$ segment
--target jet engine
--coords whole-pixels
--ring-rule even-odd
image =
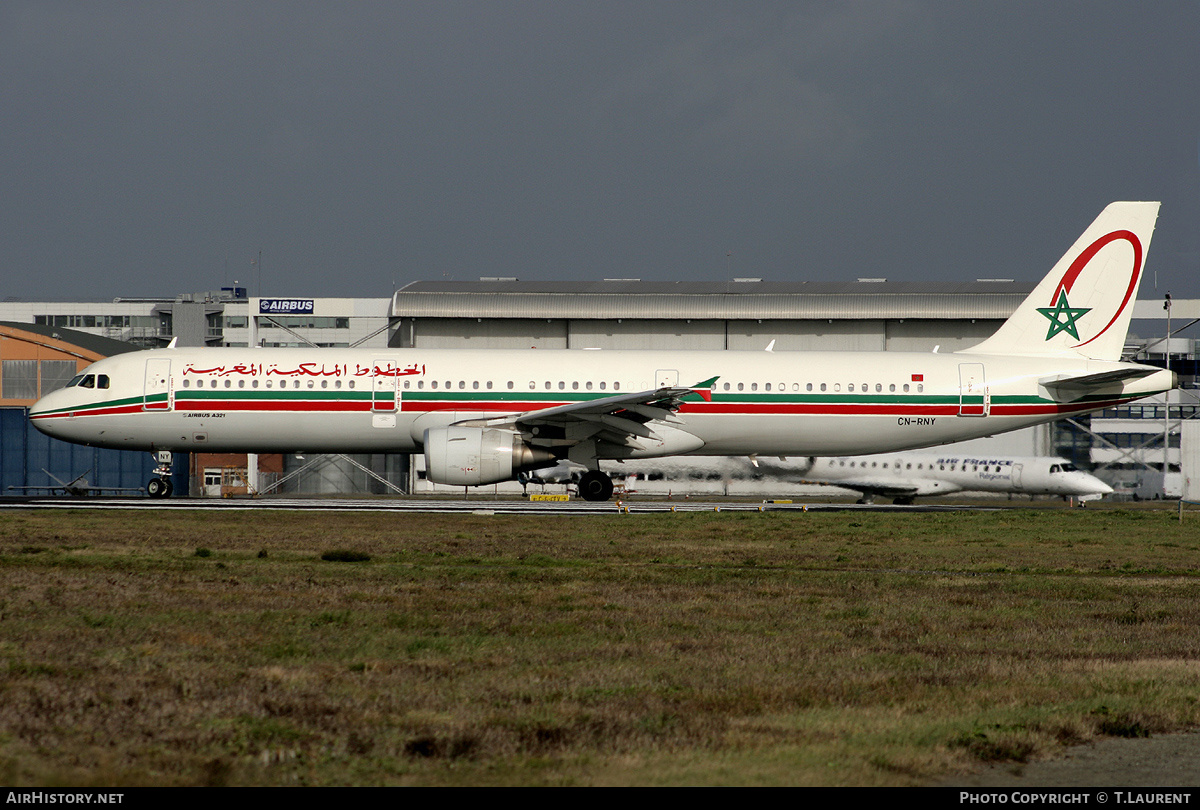
[[[513,479],[519,472],[553,465],[557,461],[548,451],[528,445],[517,432],[497,429],[450,426],[426,429],[423,438],[427,477],[435,483],[463,486],[485,485]]]

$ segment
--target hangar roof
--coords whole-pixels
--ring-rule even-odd
[[[1007,319],[1034,286],[1005,280],[958,283],[906,283],[879,281],[786,283],[754,281],[712,282],[648,282],[622,279],[591,282],[524,282],[508,279],[472,282],[422,281],[410,283],[393,294],[391,317],[550,318],[598,319],[607,318],[710,319],[874,319],[887,318],[964,319]]]
[[[0,334],[10,337],[38,343],[70,353],[72,347],[81,350],[89,361],[117,354],[139,350],[141,347],[125,342],[71,329],[35,324],[0,321]]]

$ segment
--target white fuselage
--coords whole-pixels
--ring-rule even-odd
[[[44,433],[73,442],[124,449],[229,452],[412,452],[421,449],[425,430],[471,419],[528,412],[620,394],[696,384],[714,378],[710,401],[698,394],[685,396],[674,426],[702,442],[687,453],[705,455],[839,456],[919,448],[999,433],[1118,404],[1173,387],[1171,372],[1161,371],[1089,391],[1086,397],[1066,401],[1044,386],[1046,380],[1103,373],[1129,364],[1066,357],[880,352],[680,352],[563,350],[287,349],[196,348],[134,352],[97,361],[72,386],[46,395],[32,408],[31,419]],[[675,453],[667,441],[661,455]]]
[[[852,457],[804,459],[792,465],[765,459],[759,466],[769,474],[789,480],[836,485],[868,493],[922,496],[968,492],[981,492],[1034,495],[1039,494],[1093,498],[1112,493],[1112,488],[1096,477],[1076,468],[1064,459],[1040,456],[1002,456],[994,454],[962,451],[950,446],[940,453],[902,453]]]

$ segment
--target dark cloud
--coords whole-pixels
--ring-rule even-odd
[[[79,4],[37,1],[0,4],[0,259],[6,295],[30,298],[168,294],[258,280],[250,262],[262,251],[267,293],[382,296],[406,280],[508,275],[529,279],[623,277],[675,280],[760,276],[774,281],[878,276],[904,280],[1039,277],[1106,203],[1116,199],[1161,199],[1164,204],[1149,262],[1161,285],[1200,296],[1200,167],[1197,162],[1200,7],[1195,4],[880,2],[818,3],[160,3]]]

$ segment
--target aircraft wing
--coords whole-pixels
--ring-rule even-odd
[[[677,386],[617,395],[482,420],[468,420],[457,424],[519,430],[533,445],[568,447],[591,441],[606,445],[606,452],[612,452],[614,447],[625,449],[633,458],[640,452],[653,455],[694,451],[703,446],[703,441],[677,428],[684,423],[675,416],[684,398],[692,394],[709,400],[714,378],[689,387]]]
[[[866,479],[820,480],[802,480],[801,483],[831,486],[857,491],[865,495],[876,495],[892,497],[899,496],[913,496],[920,494],[917,486],[901,482],[888,482]]]
[[[801,482],[805,483],[835,486],[860,492],[866,495],[877,495],[889,497],[904,497],[951,494],[962,490],[962,486],[939,479],[896,479],[863,477],[848,479],[811,479]]]

